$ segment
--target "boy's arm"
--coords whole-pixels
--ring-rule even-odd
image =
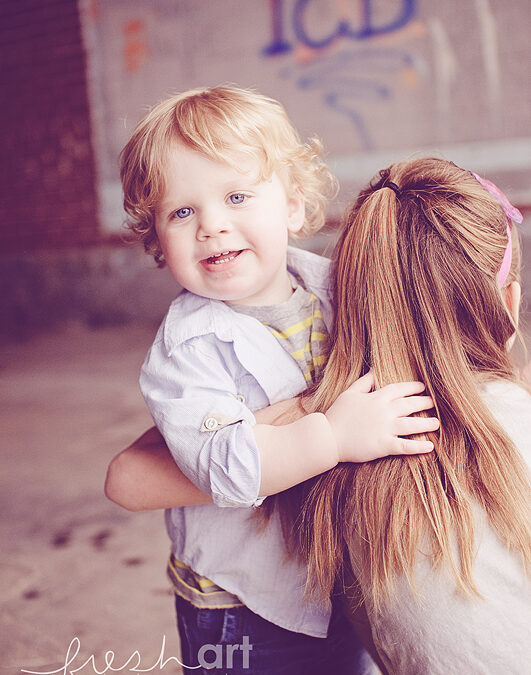
[[[359,379],[338,397],[326,413],[312,413],[284,426],[257,424],[254,428],[255,437],[260,450],[261,476],[260,495],[265,496],[274,494],[331,469],[340,462],[365,462],[391,455],[404,455],[430,452],[434,448],[430,440],[411,439],[403,437],[415,434],[423,434],[437,430],[439,426],[438,418],[427,417],[411,417],[412,414],[433,408],[433,400],[428,396],[418,396],[425,388],[420,382],[399,383],[388,385],[373,392],[374,378],[371,372]]]
[[[365,461],[390,454],[406,454],[429,451],[432,446],[429,442],[399,438],[398,436],[435,430],[438,426],[438,419],[407,417],[411,413],[431,407],[431,398],[410,395],[423,389],[418,383],[390,385],[371,393],[372,378],[370,374],[360,379],[335,402],[325,415],[318,414],[306,415],[298,398],[280,402],[256,413],[257,424],[254,431],[260,454],[262,480],[259,493],[265,496],[278,492],[333,467],[339,461]],[[157,429],[152,428],[114,459],[109,466],[106,483],[106,494],[113,501],[130,510],[156,509],[207,503],[212,500],[194,486],[179,469]],[[285,424],[275,428],[271,424]]]
[[[268,447],[279,444],[278,453],[286,452],[285,443],[294,446],[286,433],[275,436],[267,433],[268,429],[256,429],[256,419],[252,411],[269,406],[268,394],[240,362],[250,358],[246,351],[237,355],[231,342],[224,342],[213,335],[202,335],[200,339],[191,339],[168,347],[163,340],[155,341],[142,368],[140,381],[141,389],[156,426],[162,434],[175,462],[187,477],[218,506],[248,507],[254,505],[265,494],[261,490],[262,471],[261,444]],[[281,365],[259,363],[257,368],[267,381],[270,396],[293,395],[299,382],[286,388],[275,384],[287,376]],[[268,495],[285,487],[275,478],[273,482],[266,482]],[[315,466],[313,471],[297,480],[290,474],[286,487],[313,475],[318,470]],[[315,416],[307,425],[317,427]],[[258,356],[254,352],[252,356],[253,367]],[[304,430],[298,428],[293,431],[298,435]],[[319,462],[319,470],[324,471],[324,465]],[[297,454],[303,448],[297,443]]]
[[[105,483],[105,494],[110,500],[131,511],[162,509],[211,503],[212,499],[193,484],[183,473],[175,462],[161,434],[156,427],[151,427],[130,445],[113,458],[108,467]],[[256,412],[255,416],[258,423],[265,424],[280,424],[294,421],[305,414],[298,398],[280,402]]]
[[[182,472],[175,462],[162,436],[156,427],[152,427],[114,458],[109,465],[105,482],[105,494],[110,500],[127,509],[133,511],[170,508],[180,506],[197,505],[212,502],[211,498],[196,487]]]
[[[222,340],[212,332],[175,343],[166,342],[164,324],[142,367],[140,385],[156,426],[162,434],[175,461],[184,474],[218,506],[246,507],[258,504],[261,497],[279,492],[332,468],[340,461],[366,461],[390,454],[430,451],[433,447],[426,441],[401,439],[397,436],[426,432],[435,428],[424,418],[411,418],[405,426],[403,417],[434,405],[428,397],[411,396],[403,411],[396,403],[407,401],[404,397],[423,391],[419,383],[393,385],[369,394],[373,383],[370,375],[361,379],[350,390],[340,395],[326,414],[313,413],[282,427],[258,424],[252,411],[267,407],[270,397],[293,396],[300,382],[289,381],[282,387],[276,385],[288,377],[281,363],[260,363],[260,353],[245,344],[236,348],[231,340]],[[397,388],[394,399],[389,396]]]

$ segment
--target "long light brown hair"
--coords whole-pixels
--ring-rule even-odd
[[[348,214],[334,255],[335,317],[329,359],[320,386],[305,402],[306,409],[325,411],[346,387],[372,367],[378,387],[396,381],[421,380],[434,400],[441,431],[429,435],[436,448],[432,454],[404,457],[391,457],[364,464],[345,464],[274,499],[286,523],[298,526],[290,531],[309,560],[309,586],[329,596],[343,561],[354,561],[365,602],[376,608],[393,593],[393,580],[404,573],[414,587],[414,564],[420,547],[430,555],[434,565],[448,565],[463,592],[476,592],[473,575],[474,539],[474,504],[479,505],[503,540],[529,563],[531,556],[529,473],[516,447],[485,406],[479,389],[484,380],[516,378],[505,345],[516,329],[496,279],[507,243],[507,219],[501,206],[468,172],[440,159],[419,159],[390,166],[361,194]],[[519,274],[519,247],[513,226],[513,264],[507,284]],[[389,180],[399,186],[399,195],[385,185]]]

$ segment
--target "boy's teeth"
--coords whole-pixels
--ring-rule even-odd
[[[225,252],[214,254],[206,260],[212,264],[219,264],[227,262],[235,258],[239,253],[239,251],[225,251]]]

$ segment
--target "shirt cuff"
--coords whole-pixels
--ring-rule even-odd
[[[202,422],[200,429],[201,432],[212,432],[225,427],[245,420],[246,418],[242,416],[235,417],[217,413],[207,413]]]

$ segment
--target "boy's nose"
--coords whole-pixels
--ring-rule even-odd
[[[230,224],[225,214],[212,210],[213,211],[201,213],[197,234],[197,238],[201,240],[221,234],[230,230]]]

